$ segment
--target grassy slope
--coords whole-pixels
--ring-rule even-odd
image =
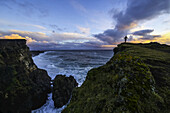
[[[170,111],[169,109],[168,108],[170,105],[170,46],[165,45],[161,45],[157,43],[153,43],[151,44],[137,45],[129,44],[119,45],[121,46],[118,48],[124,47],[128,49],[123,50],[129,53],[130,53],[135,56],[139,56],[148,66],[149,67],[152,74],[154,78],[156,83],[155,87],[156,87],[155,91],[163,98],[166,106],[165,107],[165,108],[162,106],[163,109],[168,109],[169,111],[166,112],[168,112]]]
[[[132,44],[128,43],[126,44],[122,44],[118,45],[118,47],[114,49],[115,54],[107,64],[98,68],[93,69],[88,72],[86,80],[81,87],[75,89],[70,103],[67,108],[62,113],[117,113],[121,112],[132,113],[136,112],[143,113],[154,113],[159,112],[157,113],[169,112],[170,100],[170,56],[170,47],[165,45],[161,45],[157,43],[145,44],[146,45],[140,44]]]

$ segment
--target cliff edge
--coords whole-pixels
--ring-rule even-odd
[[[39,69],[37,67],[34,63],[31,57],[31,55],[29,49],[26,45],[26,40],[22,39],[10,39],[4,40],[6,39],[1,39],[0,42],[0,113],[26,113],[31,112],[32,109],[35,109],[43,105],[46,101],[47,97],[47,93],[49,93],[51,88],[50,85],[51,78],[50,78],[45,70]]]
[[[73,91],[72,98],[68,107],[64,109],[62,113],[169,113],[170,111],[170,77],[170,46],[157,43],[141,44],[123,43],[117,46],[119,47],[114,48],[114,56],[104,65],[100,67],[92,69],[88,73],[85,81],[82,86],[77,88]]]

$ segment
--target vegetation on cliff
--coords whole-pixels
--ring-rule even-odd
[[[45,103],[47,98],[47,93],[50,92],[50,82],[51,78],[48,76],[46,71],[41,69],[38,69],[36,65],[34,64],[30,54],[29,49],[26,45],[26,40],[0,40],[0,113],[26,113],[31,112],[32,109],[35,109],[39,107]]]
[[[170,111],[170,77],[170,46],[162,45],[158,43],[140,44],[123,43],[117,46],[114,50],[114,56],[105,65],[98,68],[93,69],[88,72],[86,79],[82,86],[77,88],[73,91],[72,98],[70,103],[66,109],[64,109],[63,113],[124,113],[169,113]]]

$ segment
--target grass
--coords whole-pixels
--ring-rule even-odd
[[[72,98],[70,103],[66,109],[64,109],[63,113],[136,113],[164,113],[169,112],[170,98],[169,100],[170,92],[170,52],[169,54],[170,46],[162,45],[157,43],[143,44],[138,44],[124,43],[119,45],[114,50],[115,55],[104,65],[100,67],[92,69],[88,73],[85,81],[81,87],[75,89],[73,92]]]

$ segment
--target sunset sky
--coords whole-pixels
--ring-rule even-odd
[[[27,44],[31,50],[57,50],[80,49],[111,49],[120,43],[124,41],[124,36],[128,34],[128,41],[135,43],[147,43],[156,41],[160,43],[170,44],[170,0],[0,0],[0,39],[18,39],[23,38],[27,39]]]

